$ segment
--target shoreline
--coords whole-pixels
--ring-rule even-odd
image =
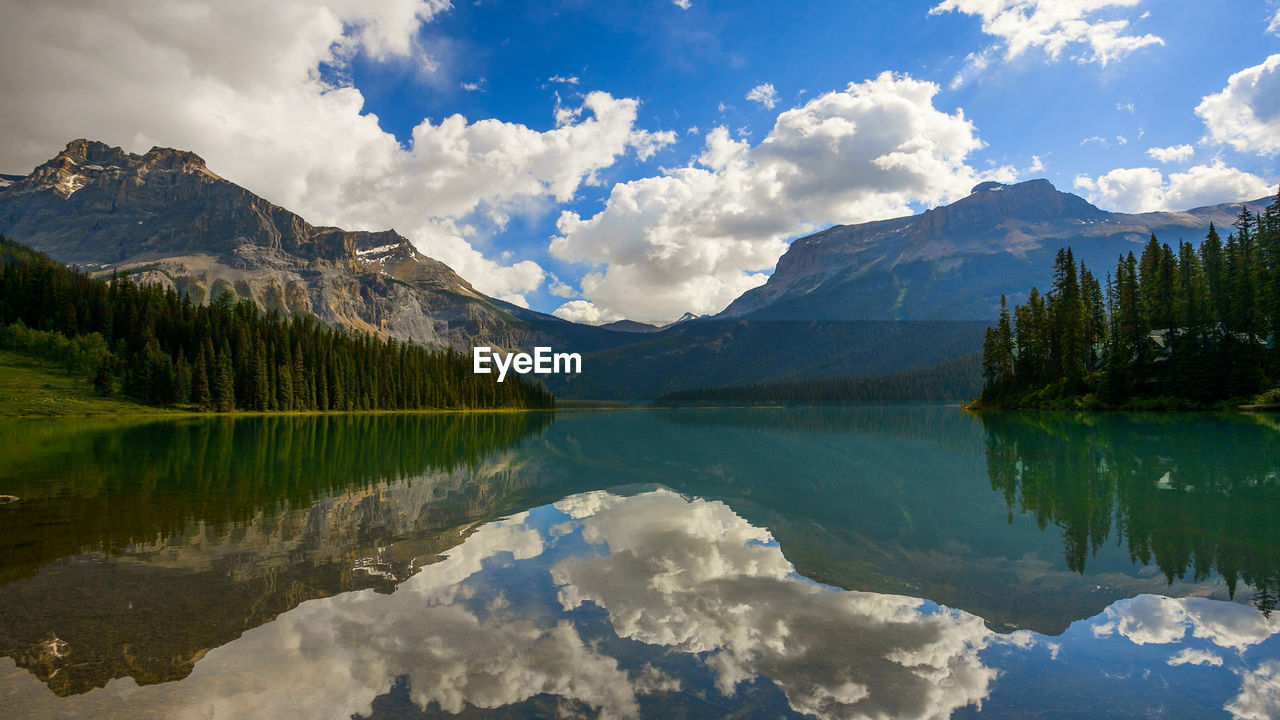
[[[165,419],[263,417],[283,417],[408,414],[501,414],[555,412],[558,408],[467,408],[463,409],[437,408],[412,409],[275,411],[251,411],[207,412],[140,405],[136,412],[120,413],[107,411],[99,412],[37,413],[19,414],[0,414],[0,421],[9,420],[79,418],[112,418],[121,419],[132,418]],[[125,402],[114,398],[103,398],[108,401]]]
[[[1117,404],[1083,403],[1078,399],[1066,400],[1049,404],[984,404],[979,401],[974,401],[961,405],[965,411],[974,413],[991,412],[1143,412],[1176,414],[1191,413],[1248,412],[1246,405],[1242,405],[1243,398],[1221,401],[1213,403],[1199,403],[1173,398],[1160,398],[1145,402]]]

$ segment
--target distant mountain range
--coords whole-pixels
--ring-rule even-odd
[[[1139,249],[1153,231],[1163,241],[1201,240],[1211,221],[1225,228],[1238,216],[1239,205],[1218,205],[1177,213],[1120,214],[1107,212],[1040,179],[1013,185],[982,183],[962,200],[915,216],[832,228],[793,242],[767,283],[742,295],[720,314],[706,318],[688,314],[666,327],[624,320],[597,327],[572,323],[486,296],[444,264],[424,255],[396,231],[360,232],[317,226],[216,175],[194,153],[158,147],[138,156],[98,142],[78,140],[27,176],[0,175],[0,234],[99,275],[126,270],[136,280],[166,284],[203,302],[224,294],[287,314],[311,314],[330,325],[465,351],[482,344],[510,350],[542,345],[584,353],[583,376],[551,377],[547,384],[564,397],[640,400],[683,389],[819,377],[862,376],[920,369],[977,351],[1002,294],[1019,303],[1032,285],[1047,287],[1053,254],[1065,245],[1102,275],[1124,251]]]

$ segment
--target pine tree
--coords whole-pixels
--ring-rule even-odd
[[[197,358],[193,368],[192,389],[191,401],[201,410],[207,410],[211,408],[213,403],[210,388],[208,370],[208,362],[205,352],[204,344],[201,344],[197,354]]]
[[[185,352],[180,346],[175,368],[174,402],[181,404],[189,403],[192,395],[193,375],[192,369],[185,356]]]
[[[1145,342],[1148,327],[1145,322],[1141,306],[1137,263],[1131,251],[1120,262],[1117,269],[1116,290],[1116,336],[1118,344],[1117,349],[1124,364],[1140,358]]]
[[[252,394],[252,407],[259,411],[265,411],[271,409],[271,393],[270,378],[265,349],[260,343],[254,356],[254,378]]]
[[[991,399],[998,395],[998,390],[1002,379],[999,371],[998,348],[995,328],[988,327],[984,332],[984,338],[982,348],[982,369],[984,385],[984,397]]]
[[[1164,330],[1173,327],[1173,321],[1171,316],[1173,287],[1172,272],[1168,260],[1172,256],[1168,246],[1161,246],[1153,234],[1144,249],[1138,264],[1138,281],[1140,285],[1140,306],[1145,327],[1151,330]]]
[[[1074,258],[1070,248],[1059,249],[1055,260],[1053,286],[1050,292],[1048,309],[1051,326],[1048,358],[1050,362],[1049,374],[1064,378],[1070,388],[1077,388],[1085,372],[1085,361],[1083,344],[1086,329],[1085,310]]]
[[[1226,320],[1229,315],[1228,286],[1224,248],[1215,226],[1211,223],[1205,239],[1200,246],[1200,259],[1204,272],[1211,304],[1211,316],[1208,321],[1211,326]]]
[[[1047,311],[1043,300],[1037,289],[1033,287],[1028,297],[1027,305],[1015,308],[1014,315],[1015,327],[1014,331],[1016,352],[1015,373],[1021,387],[1025,388],[1041,386],[1049,376],[1047,368],[1051,342],[1049,336],[1050,330]]]
[[[294,393],[293,408],[300,410],[307,410],[314,409],[314,392],[311,388],[306,372],[301,343],[297,342],[294,347],[291,373]]]
[[[1258,281],[1259,300],[1258,307],[1261,318],[1259,329],[1266,334],[1271,343],[1273,357],[1271,361],[1275,370],[1280,370],[1280,191],[1275,200],[1257,219],[1256,258],[1259,266]]]
[[[995,343],[995,348],[998,355],[996,366],[997,372],[1003,384],[1008,385],[1014,380],[1014,344],[1010,313],[1005,295],[1001,295],[1000,302],[1000,311],[996,330]]]
[[[1088,370],[1093,370],[1102,353],[1101,349],[1105,345],[1107,332],[1106,303],[1102,286],[1081,260],[1080,267],[1081,289],[1085,315],[1085,356]]]
[[[220,412],[232,412],[235,408],[235,382],[233,370],[233,362],[229,343],[224,339],[223,348],[219,354],[217,362],[217,369],[213,397],[215,409]]]

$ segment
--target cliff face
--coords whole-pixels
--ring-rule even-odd
[[[137,156],[95,141],[75,140],[62,152],[21,179],[8,176],[0,186],[0,233],[62,261],[101,275],[127,270],[136,279],[170,286],[202,303],[226,294],[289,315],[311,314],[333,326],[374,332],[414,342],[465,349],[477,342],[511,348],[529,340],[528,320],[558,324],[562,321],[527,311],[483,295],[443,263],[422,255],[396,231],[352,232],[332,227],[314,227],[297,215],[215,175],[196,154],[162,147]]]
[[[1047,180],[1034,180],[1012,185],[990,182],[977,185],[968,197],[914,216],[847,226],[838,226],[795,241],[781,259],[768,282],[736,299],[719,317],[778,320],[991,320],[996,314],[1000,295],[1021,300],[1034,284],[1045,290],[1056,250],[1068,246],[1100,276],[1113,267],[1119,254],[1140,250],[1151,234],[1172,245],[1183,239],[1198,244],[1212,222],[1225,229],[1238,216],[1240,204],[1226,204],[1179,212],[1124,214],[1104,211],[1073,194],[1058,191]],[[1264,201],[1254,201],[1247,204],[1257,211]]]

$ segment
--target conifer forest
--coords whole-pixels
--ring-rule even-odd
[[[179,406],[206,411],[324,411],[442,409],[550,408],[555,403],[549,391],[513,376],[498,384],[492,375],[473,375],[468,358],[448,350],[434,350],[390,339],[333,329],[311,318],[262,312],[250,302],[232,303],[226,296],[204,306],[159,285],[135,283],[116,273],[108,282],[65,266],[18,243],[0,237],[0,348],[38,357],[87,375],[100,395],[122,394],[155,406]]]
[[[1045,294],[1032,287],[1025,303],[1011,308],[1002,296],[998,322],[985,333],[982,358],[983,387],[978,407],[1074,407],[1193,408],[1240,402],[1274,403],[1280,400],[1280,350],[1275,342],[1280,327],[1280,197],[1256,215],[1244,207],[1224,240],[1213,225],[1199,246],[1179,239],[1175,248],[1152,235],[1139,254],[1121,254],[1114,268],[1100,276],[1074,259],[1071,247],[1060,249],[1054,262],[1052,285]]]

